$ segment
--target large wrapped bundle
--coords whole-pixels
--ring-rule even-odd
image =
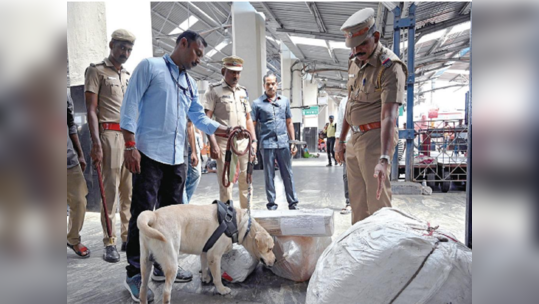
[[[331,237],[314,237],[292,236],[279,236],[275,238],[275,245],[273,251],[276,257],[276,261],[274,265],[271,269],[274,274],[297,282],[301,282],[309,280],[316,267],[317,260],[323,252],[331,243]]]
[[[383,208],[370,217],[357,223],[336,239],[323,253],[318,262],[309,284],[305,303],[326,303],[330,304],[363,303],[373,304],[378,303],[448,303],[456,304],[472,302],[472,252],[451,234],[398,210],[390,208]]]
[[[222,278],[230,282],[236,283],[237,282],[243,282],[254,270],[257,266],[259,262],[256,258],[249,253],[243,246],[237,244],[233,244],[233,249],[222,256],[221,262]]]
[[[308,236],[315,237],[332,236],[334,231],[334,211],[325,207],[324,209],[311,209],[289,210],[252,210],[252,216],[271,236]]]

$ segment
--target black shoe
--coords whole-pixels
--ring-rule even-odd
[[[179,283],[188,282],[192,280],[192,274],[189,270],[185,270],[179,266],[178,265],[177,275],[176,273],[175,283]],[[160,282],[164,282],[166,278],[164,273],[160,267],[154,265],[154,269],[151,277],[153,281]]]
[[[127,244],[127,242],[122,242],[121,250],[122,252],[126,252]]]
[[[267,209],[270,210],[277,210],[278,206],[279,205],[275,204],[273,205],[267,205]]]
[[[108,246],[106,246],[103,255],[103,259],[108,262],[112,263],[116,263],[120,261],[120,256],[117,250],[116,246],[112,245]]]
[[[327,164],[326,167],[331,167],[332,166],[331,162],[330,164]]]
[[[297,206],[297,203],[293,204],[289,206],[289,210],[297,210],[301,209]]]

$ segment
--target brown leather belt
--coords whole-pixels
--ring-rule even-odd
[[[381,122],[372,122],[374,123],[370,123],[358,126],[351,126],[352,131],[355,133],[364,133],[368,131],[381,128]]]
[[[120,124],[118,123],[101,123],[101,127],[105,130],[121,131]]]

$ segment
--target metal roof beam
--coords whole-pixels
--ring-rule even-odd
[[[465,22],[470,21],[470,15],[468,14],[466,15],[462,15],[458,17],[445,21],[437,23],[431,23],[424,26],[423,27],[416,30],[416,34],[419,35],[425,35],[431,33],[457,25]]]
[[[328,40],[325,40],[326,45],[330,56],[331,57],[335,64],[339,64],[339,62],[335,54],[334,55],[334,51],[331,47]]]
[[[166,22],[167,22],[180,29],[179,27],[169,20],[167,19],[158,12],[157,11],[153,11],[153,14],[161,18]],[[219,50],[216,49],[218,52],[225,56],[230,56],[224,53]],[[208,46],[214,49],[216,48],[212,45],[208,43],[207,44]],[[161,38],[161,37],[157,37],[153,39],[160,40]],[[151,29],[156,32],[157,32],[155,29]],[[157,33],[157,35],[155,36],[159,36],[159,33]],[[223,38],[225,38],[224,35]]]
[[[292,47],[289,47],[289,49],[291,49],[298,59],[303,59],[307,58],[305,56],[299,48],[294,41],[292,41],[288,35],[286,35],[288,42]]]
[[[449,48],[438,53],[435,53],[431,55],[424,57],[421,58],[416,61],[416,66],[422,64],[427,63],[436,59],[440,56],[446,55],[446,54],[461,50],[465,48],[466,48],[469,43],[469,41],[466,42],[459,46]],[[445,58],[438,58],[441,59],[447,59]]]
[[[215,4],[211,2],[210,2],[205,3],[217,13],[217,14],[226,19],[229,17],[223,13],[219,8],[215,6]],[[214,17],[216,17],[215,15]]]
[[[436,41],[427,52],[427,55],[430,55],[439,47],[445,42],[449,34],[449,33],[453,27],[450,27],[446,29],[443,35],[439,38]]]
[[[328,33],[317,32],[305,31],[301,30],[285,29],[283,28],[279,29],[279,28],[275,31],[282,33],[290,33],[300,35],[305,35],[313,37],[319,39],[326,39],[338,41],[342,41],[344,37],[344,35],[340,35]]]
[[[459,14],[463,15],[468,14],[470,13],[470,9],[471,9],[472,2],[470,1],[471,2],[466,2],[463,7],[460,11]]]
[[[260,3],[264,8],[270,17],[277,23],[279,27],[277,28],[283,28],[283,25],[275,15],[267,3],[263,2],[260,2]]]
[[[312,14],[319,29],[321,33],[326,33],[328,32],[326,27],[323,21],[320,13],[317,7],[316,3],[312,2],[305,2],[311,14]]]
[[[187,7],[180,2],[173,2],[174,4],[179,6],[190,13],[192,15],[196,17],[203,23],[208,27],[211,28],[215,26],[221,26],[222,24],[213,19],[202,10],[194,4],[188,1],[189,5],[188,7]],[[204,20],[198,15],[192,12],[190,8],[192,8],[191,7],[203,15],[213,23],[214,23],[214,26],[209,25],[209,23]]]

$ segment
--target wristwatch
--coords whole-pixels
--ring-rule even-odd
[[[389,155],[381,155],[379,160],[383,160],[384,159],[386,160],[388,165],[391,164],[391,159]]]

